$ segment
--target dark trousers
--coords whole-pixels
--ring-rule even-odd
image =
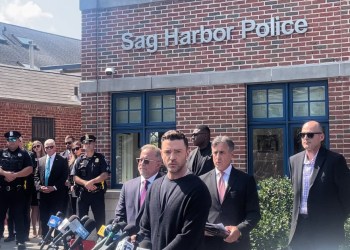
[[[8,232],[8,237],[12,238],[15,237],[15,231],[14,220],[13,213],[12,209],[9,209],[8,212],[7,220]]]
[[[30,238],[29,237],[30,230],[31,220],[30,212],[31,210],[32,192],[28,190],[26,190],[25,195],[25,209],[24,214],[25,218],[24,218],[25,236],[26,238]]]
[[[292,240],[290,244],[291,249],[294,250],[307,250],[311,249],[324,250],[338,250],[339,246],[339,244],[335,242],[328,241],[324,239],[322,239],[317,235],[315,235],[313,226],[310,222],[309,218],[305,216],[299,215],[298,219],[298,223]],[[325,230],[327,230],[326,227]]]
[[[99,191],[95,193],[84,191],[79,195],[81,196],[77,199],[77,203],[78,215],[81,219],[84,215],[88,215],[89,209],[90,206],[92,211],[95,220],[97,231],[104,223],[105,225],[105,208],[104,195],[104,191]]]
[[[6,215],[7,211],[10,209],[12,212],[14,223],[15,224],[16,238],[19,243],[24,243],[25,239],[24,217],[25,217],[24,213],[25,209],[25,191],[21,189],[22,190],[13,190],[7,191],[1,188],[0,193],[0,228],[4,228],[4,222]]]

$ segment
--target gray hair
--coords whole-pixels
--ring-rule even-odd
[[[234,149],[234,143],[232,139],[230,137],[226,136],[217,136],[217,138],[216,136],[212,142],[212,147],[216,147],[219,143],[226,143],[228,146],[231,153]]]
[[[53,144],[53,146],[57,146],[55,145],[55,141],[52,139],[48,139],[44,142],[44,146],[46,146],[48,144]]]
[[[143,146],[142,146],[140,150],[141,152],[145,150],[150,150],[155,152],[155,156],[159,159],[162,160],[161,156],[161,152],[159,148],[152,144],[147,144]]]

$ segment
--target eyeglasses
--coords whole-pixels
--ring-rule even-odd
[[[205,133],[194,133],[193,132],[192,137],[195,137],[202,134],[207,134]]]
[[[307,138],[312,139],[313,138],[315,134],[322,134],[322,132],[310,132],[306,133],[300,132],[299,135],[301,138],[304,138],[306,134]]]
[[[146,165],[147,165],[151,162],[149,161],[157,162],[155,160],[145,159],[140,158],[136,158],[136,161],[138,164],[143,163]]]
[[[76,151],[80,150],[81,147],[77,147],[72,149],[73,152]]]
[[[10,142],[16,142],[17,140],[17,138],[7,138],[7,141]]]
[[[40,148],[42,146],[40,145],[34,145],[33,144],[32,149]]]
[[[64,143],[67,145],[73,144],[71,143],[73,142],[69,141]]]
[[[55,147],[53,146],[47,146],[45,147],[46,151],[48,149],[53,149]]]

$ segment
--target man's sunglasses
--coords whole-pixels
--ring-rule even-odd
[[[147,165],[151,162],[149,161],[154,161],[155,163],[155,160],[145,159],[140,158],[136,158],[136,161],[138,164],[143,163],[146,165]]]
[[[304,138],[306,134],[307,138],[312,139],[313,138],[315,134],[322,134],[322,132],[313,132],[305,133],[301,132],[300,134],[299,132],[299,136],[302,138]]]
[[[77,148],[73,148],[72,151],[75,152],[73,151],[77,151],[82,147],[75,147]]]
[[[17,138],[8,138],[7,141],[10,142],[16,142],[17,140]]]
[[[36,145],[32,146],[32,149],[40,148],[42,146],[40,145]]]
[[[55,147],[53,146],[47,146],[45,147],[46,151],[48,149],[53,149]]]
[[[71,143],[73,142],[69,141],[64,143],[67,145],[73,144]]]

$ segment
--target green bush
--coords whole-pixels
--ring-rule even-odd
[[[261,219],[256,228],[253,229],[251,233],[251,244],[253,250],[270,250],[283,249],[287,246],[291,220],[291,215],[293,204],[293,195],[292,188],[289,178],[269,178],[258,182],[258,192],[260,201]],[[346,250],[350,249],[350,219],[349,217],[345,224],[345,238],[346,236],[345,244],[339,249]]]
[[[291,214],[293,203],[293,198],[292,187],[289,179],[279,177],[281,178],[269,178],[258,182],[258,192],[260,201],[261,219],[256,228],[251,231],[251,244],[253,250],[270,250],[282,249],[288,245],[288,237],[290,228]]]

